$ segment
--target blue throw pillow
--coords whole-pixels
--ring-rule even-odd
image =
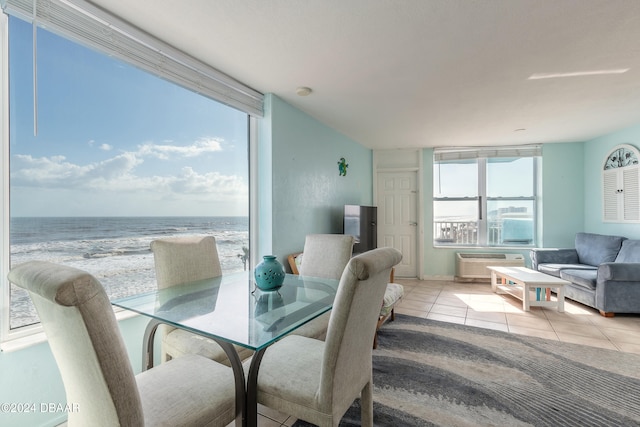
[[[622,242],[622,247],[615,260],[615,262],[624,263],[640,263],[640,240],[626,240]]]
[[[619,236],[602,235],[590,233],[576,233],[575,246],[580,263],[595,266],[605,262],[613,262],[616,258],[621,247],[622,241],[627,239]]]

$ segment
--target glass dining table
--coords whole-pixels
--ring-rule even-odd
[[[257,379],[259,366],[265,350],[277,340],[331,309],[339,285],[339,280],[309,277],[287,274],[282,287],[275,291],[262,291],[256,287],[252,271],[245,271],[157,290],[112,301],[112,305],[150,317],[150,321],[145,331],[143,342],[143,370],[151,368],[154,362],[154,339],[157,328],[160,324],[166,324],[189,331],[214,340],[222,347],[228,357],[234,374],[236,387],[236,425],[257,426]],[[247,374],[234,345],[250,349],[254,352]]]

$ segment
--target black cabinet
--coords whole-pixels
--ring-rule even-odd
[[[373,206],[345,205],[344,212],[343,233],[353,235],[356,242],[353,250],[354,254],[361,253],[377,248],[377,207]]]

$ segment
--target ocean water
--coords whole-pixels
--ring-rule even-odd
[[[248,217],[49,217],[13,217],[11,221],[11,265],[33,260],[44,260],[80,268],[93,274],[104,286],[111,300],[152,290],[156,287],[153,257],[150,248],[151,241],[160,238],[184,235],[211,235],[215,237],[223,272],[243,271],[244,267],[242,260],[243,247],[248,247]],[[28,325],[39,321],[27,293],[12,285],[10,310],[11,328]]]

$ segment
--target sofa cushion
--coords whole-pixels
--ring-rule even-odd
[[[616,258],[615,257],[615,262],[620,263],[640,263],[640,240],[625,240],[622,242],[622,246]]]
[[[591,290],[595,290],[596,286],[597,276],[597,269],[588,270],[584,269],[565,269],[560,272],[560,278],[567,280],[571,282],[575,285]]]
[[[551,275],[558,277],[561,277],[560,272],[565,269],[582,270],[591,270],[596,271],[598,267],[588,265],[580,264],[563,264],[548,263],[544,264],[538,264],[538,271]]]
[[[602,235],[590,233],[576,233],[575,246],[578,256],[580,264],[585,264],[595,266],[605,262],[613,262],[616,258],[623,242],[626,238],[618,236]]]

